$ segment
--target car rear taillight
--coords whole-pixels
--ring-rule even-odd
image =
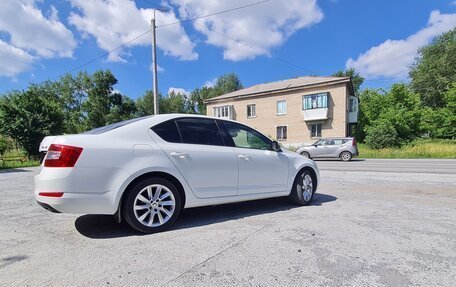
[[[352,146],[355,147],[357,147],[357,143],[355,138],[353,138],[352,142]]]
[[[74,166],[83,150],[83,148],[66,145],[51,144],[46,155],[44,163],[44,167],[74,167]]]

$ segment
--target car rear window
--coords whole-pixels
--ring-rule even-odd
[[[152,128],[152,129],[159,137],[168,142],[177,143],[181,143],[181,138],[175,122],[174,120],[171,120],[157,125]]]
[[[192,118],[187,118],[185,119],[180,119],[176,120],[176,121],[183,143],[192,144],[210,145],[214,145],[223,146],[224,144],[217,125],[216,124],[215,120],[210,119]]]
[[[335,145],[341,145],[347,142],[347,140],[345,139],[335,139],[334,142]]]
[[[90,134],[95,135],[104,133],[121,127],[134,123],[147,118],[152,117],[150,116],[144,116],[146,117],[142,117],[128,120],[120,122],[115,123],[101,127],[96,128],[82,133],[83,134]]]

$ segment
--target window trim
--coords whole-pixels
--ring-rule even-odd
[[[198,145],[203,146],[218,146],[216,147],[224,146],[228,146],[225,141],[223,134],[218,124],[216,119],[207,118],[201,117],[177,117],[179,118],[174,118],[170,120],[167,121],[169,121],[173,120],[174,121],[180,136],[181,140],[181,142],[176,144]],[[192,143],[188,143],[184,142],[184,141],[179,125],[178,120],[186,120],[184,119],[189,119],[208,120],[212,120],[214,121],[220,136],[221,140],[221,145],[205,144]]]
[[[276,128],[276,135],[277,141],[287,141],[288,137],[288,125],[277,125]],[[277,131],[277,128],[282,128],[285,127],[286,131],[286,136],[285,138],[281,138],[279,139]]]
[[[256,110],[256,104],[247,104],[247,118],[255,118],[257,117]],[[253,116],[249,116],[249,105],[250,107],[253,106],[254,108],[254,110],[255,112]]]
[[[286,115],[287,113],[287,101],[285,100],[279,100],[277,101],[276,102],[276,113],[278,116],[282,115]],[[285,112],[283,113],[279,113],[279,103],[280,103],[283,102],[285,103]]]
[[[213,107],[213,116],[217,118],[226,119],[232,119],[233,117],[234,111],[233,105],[227,105],[229,104],[225,105],[217,106]],[[227,115],[226,116],[222,116],[220,115],[224,113],[220,111],[225,109],[226,107],[226,111]]]
[[[268,143],[270,147],[271,147],[273,140],[272,140],[260,132],[253,128],[241,123],[237,122],[230,121],[224,120],[220,119],[222,120],[216,120],[222,123],[223,124],[219,126],[223,131],[223,135],[224,135],[229,139],[229,143],[227,143],[227,146],[238,148],[256,150],[261,150],[265,151],[262,149],[256,149],[248,147],[237,147],[227,128],[225,125],[226,122],[236,124],[248,130],[252,130],[258,134],[261,139]],[[266,150],[268,150],[272,151],[270,148]]]
[[[322,123],[314,123],[316,124],[311,124],[310,127],[310,137],[311,139],[322,138]],[[316,136],[313,136],[312,127],[313,126],[318,126],[316,127],[320,126],[320,134],[318,137],[318,127],[316,130]]]
[[[328,108],[329,106],[330,92],[324,92],[320,93],[317,93],[305,95],[302,96],[302,110],[308,110],[319,109]],[[326,106],[324,107],[317,107],[305,108],[305,104],[306,100],[305,99],[309,97],[318,96],[322,95],[325,94],[326,96]]]

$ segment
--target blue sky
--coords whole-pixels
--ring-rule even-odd
[[[204,85],[211,85],[218,76],[231,72],[238,74],[244,86],[307,75],[329,75],[338,70],[353,67],[367,79],[363,87],[387,87],[396,81],[407,81],[407,67],[412,63],[418,48],[429,43],[433,37],[456,26],[456,1],[416,0],[381,0],[376,1],[354,0],[271,0],[250,7],[189,22],[157,28],[159,77],[159,90],[165,94],[171,89],[190,91]],[[240,1],[158,0],[54,0],[8,0],[0,2],[0,93],[15,89],[25,89],[29,83],[53,79],[115,48],[149,29],[148,22],[152,14],[153,5],[166,7],[167,13],[157,13],[157,26],[254,3],[260,0]],[[123,48],[86,66],[82,70],[92,72],[98,69],[110,69],[120,82],[114,88],[133,98],[140,96],[152,86],[150,33]],[[282,59],[294,65],[285,64]]]

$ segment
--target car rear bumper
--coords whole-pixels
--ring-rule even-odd
[[[40,173],[35,176],[35,188],[34,192],[36,201],[44,208],[53,212],[83,214],[113,214],[117,211],[118,205],[116,201],[120,184],[129,175],[120,169],[108,168],[49,168],[43,167]],[[47,195],[43,196],[41,193],[63,193],[62,197],[55,197]]]

